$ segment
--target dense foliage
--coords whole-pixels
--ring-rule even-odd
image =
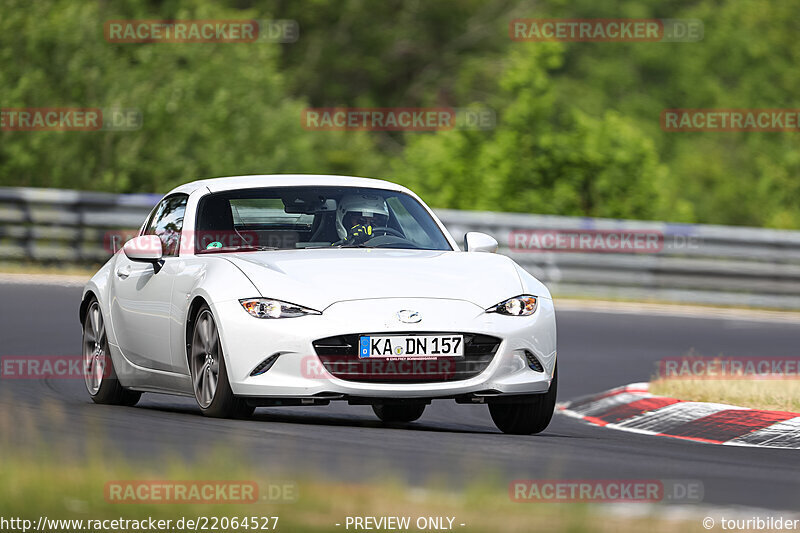
[[[4,0],[0,8],[0,107],[120,107],[141,109],[144,126],[134,132],[0,132],[0,185],[63,187],[121,192],[164,191],[191,178],[235,174],[293,172],[350,174],[392,178],[412,187],[436,207],[634,218],[800,228],[800,133],[671,133],[662,131],[658,120],[664,108],[794,108],[799,78],[800,41],[794,38],[800,17],[800,4],[778,0],[620,0],[613,2],[546,0],[519,2],[499,0],[382,1],[349,0],[213,1]],[[487,105],[497,112],[497,127],[491,130],[426,133],[309,131],[301,126],[301,111],[308,106],[406,107]],[[694,43],[522,43],[509,40],[508,22],[515,17],[694,18],[704,22],[704,39]],[[300,25],[300,40],[289,44],[112,44],[103,39],[103,22],[112,19],[245,19],[295,19]]]

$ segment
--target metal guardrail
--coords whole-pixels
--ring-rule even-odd
[[[587,296],[644,300],[650,299],[721,305],[735,304],[759,307],[800,309],[800,232],[740,227],[674,224],[658,222],[444,210],[436,212],[454,236],[459,238],[469,231],[480,231],[494,236],[500,244],[499,252],[508,255],[551,288],[555,295]],[[110,256],[108,232],[138,228],[161,196],[151,194],[123,195],[50,189],[0,188],[0,261],[31,261],[49,263],[101,263]],[[553,230],[591,232],[656,232],[664,239],[656,253],[602,253],[579,251],[535,251],[515,249],[512,232]]]
[[[70,263],[102,263],[112,255],[104,241],[111,230],[138,228],[154,205],[159,201],[161,195],[149,194],[125,195],[52,189],[12,188],[0,188],[0,261],[31,261],[47,263],[63,262]]]
[[[639,300],[661,300],[708,304],[800,309],[800,232],[754,228],[605,219],[442,210],[437,212],[454,236],[469,231],[480,231],[494,236],[500,244],[500,252],[510,256],[533,275],[548,285],[555,295],[590,296]],[[579,230],[585,232],[654,232],[662,236],[663,247],[657,253],[602,253],[533,251],[514,249],[511,233],[519,230]]]

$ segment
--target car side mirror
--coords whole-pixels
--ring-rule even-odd
[[[495,253],[498,249],[498,241],[491,236],[484,233],[476,232],[467,232],[464,237],[464,249],[468,252],[478,252]]]
[[[161,239],[155,235],[143,235],[130,240],[122,247],[125,254],[130,260],[140,262],[145,262],[153,264],[156,274],[163,264],[163,252]]]

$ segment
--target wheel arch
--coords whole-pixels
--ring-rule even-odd
[[[79,316],[80,324],[83,325],[87,314],[90,303],[94,300],[100,301],[93,289],[87,289],[84,294],[81,301],[79,308]]]
[[[200,309],[204,306],[211,307],[209,303],[203,295],[197,295],[192,300],[188,308],[187,314],[186,325],[184,333],[184,357],[187,363],[189,362],[190,349],[194,326],[194,323],[199,313]]]

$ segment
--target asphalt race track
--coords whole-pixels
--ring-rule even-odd
[[[456,487],[481,474],[491,474],[505,481],[516,479],[690,479],[704,482],[705,503],[800,511],[800,456],[797,451],[720,446],[633,434],[595,427],[558,415],[544,434],[527,437],[504,435],[496,430],[484,405],[467,406],[448,401],[433,402],[420,421],[404,427],[382,427],[369,407],[334,403],[330,406],[258,409],[252,421],[204,419],[190,399],[147,394],[136,408],[97,406],[90,401],[81,380],[5,380],[0,380],[2,411],[14,411],[36,418],[41,437],[58,446],[79,448],[86,435],[99,433],[115,452],[144,460],[160,461],[171,454],[208,460],[224,446],[243,459],[286,475],[315,475],[334,480],[370,480],[390,475],[416,483],[434,479]],[[800,324],[790,323],[561,311],[558,315],[560,377],[559,401],[650,378],[659,358],[684,355],[691,349],[704,356],[796,356],[800,337]],[[80,288],[0,284],[0,355],[78,355],[80,347],[80,329],[77,316]]]

